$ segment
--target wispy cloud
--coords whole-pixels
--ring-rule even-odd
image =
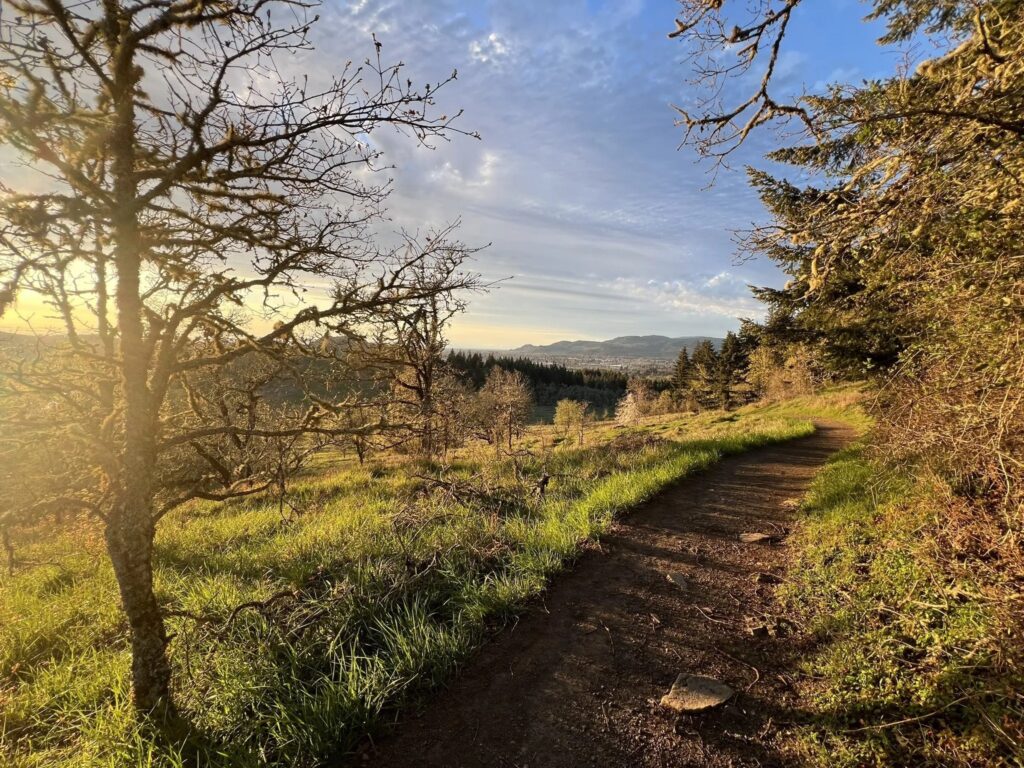
[[[751,297],[748,282],[727,272],[721,272],[706,279],[662,281],[620,277],[605,286],[611,290],[627,296],[687,315],[712,315],[732,319],[739,317],[760,317],[763,313],[763,306]]]
[[[278,68],[292,77],[324,80],[375,55],[372,34],[382,43],[384,62],[404,61],[415,85],[442,80],[457,69],[459,79],[436,95],[442,114],[465,110],[460,126],[482,133],[482,141],[457,137],[428,151],[406,137],[377,131],[370,138],[394,168],[388,227],[416,230],[462,217],[462,237],[472,245],[492,244],[475,262],[488,280],[514,277],[489,294],[472,297],[470,311],[452,332],[455,344],[496,347],[552,339],[552,334],[596,339],[631,333],[719,333],[736,326],[736,316],[759,312],[745,284],[782,284],[780,273],[760,260],[734,267],[732,230],[745,228],[765,215],[746,182],[742,166],[760,161],[757,143],[731,159],[734,170],[721,173],[710,190],[708,168],[695,163],[692,153],[677,151],[680,138],[669,104],[687,101],[686,69],[678,43],[666,39],[678,9],[672,0],[328,0],[313,31],[316,50],[281,58]],[[783,85],[790,90],[857,71],[872,77],[879,63],[870,57],[876,32],[857,24],[864,7],[850,0],[801,6],[782,66]]]

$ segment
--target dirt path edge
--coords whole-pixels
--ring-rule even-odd
[[[856,437],[852,427],[837,422],[817,421],[814,435],[723,459],[706,472],[682,480],[618,521],[598,546],[584,553],[572,569],[556,578],[540,603],[485,645],[447,689],[437,693],[421,711],[402,720],[389,738],[364,750],[353,763],[392,768],[566,768],[578,766],[785,766],[781,748],[788,725],[800,716],[791,676],[801,645],[795,628],[786,622],[775,599],[775,584],[785,578],[792,554],[785,540],[795,521],[792,501],[800,498],[826,459]],[[737,692],[726,705],[698,715],[680,714],[658,704],[679,673],[713,676]],[[739,540],[745,532],[770,533],[771,539],[750,545]]]

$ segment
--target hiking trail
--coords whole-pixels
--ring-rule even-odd
[[[449,685],[399,722],[392,734],[355,757],[355,764],[395,768],[514,768],[738,766],[783,766],[779,743],[797,705],[791,678],[800,644],[774,597],[777,583],[785,579],[791,552],[784,537],[794,524],[794,507],[825,460],[854,438],[854,431],[844,424],[818,421],[816,434],[725,458],[704,472],[681,480],[621,519],[565,573],[556,576],[547,592],[517,622],[488,641]],[[713,677],[736,692],[725,704],[700,714],[678,713],[659,703],[680,673]],[[744,533],[764,533],[766,538],[743,537]]]

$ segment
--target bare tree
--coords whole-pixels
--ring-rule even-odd
[[[436,453],[444,459],[450,450],[461,446],[470,433],[470,423],[472,404],[475,394],[472,385],[454,371],[451,366],[446,364],[434,382],[434,443]]]
[[[553,421],[556,428],[565,438],[571,433],[575,433],[578,445],[582,446],[584,443],[585,429],[591,418],[589,411],[589,403],[570,399],[563,399],[557,403]]]
[[[359,464],[363,465],[368,457],[375,448],[374,438],[381,433],[381,423],[387,421],[383,417],[379,408],[374,408],[372,404],[353,404],[342,411],[341,417],[345,428],[339,439],[335,440],[335,444],[343,448],[351,448],[356,455]]]
[[[504,443],[511,452],[514,438],[522,434],[531,411],[533,399],[529,384],[519,371],[508,371],[497,366],[492,369],[477,396],[472,419],[476,427],[476,433],[494,446],[499,452]]]
[[[639,416],[649,415],[654,408],[655,400],[655,394],[651,383],[649,380],[639,376],[632,376],[627,383],[627,390],[631,394]]]
[[[624,397],[617,403],[615,414],[615,420],[618,425],[625,427],[632,427],[638,425],[643,414],[636,397],[633,392],[628,391]]]
[[[461,269],[465,248],[439,237],[393,251],[375,247],[369,236],[389,186],[371,181],[380,157],[364,137],[390,125],[422,143],[458,132],[434,104],[438,84],[416,90],[399,65],[385,67],[377,56],[320,84],[289,78],[278,69],[274,54],[310,49],[311,5],[289,0],[113,0],[98,4],[52,0],[14,0],[0,22],[0,135],[8,153],[21,157],[23,185],[6,179],[0,190],[0,312],[15,312],[22,297],[42,298],[63,327],[57,339],[15,350],[0,380],[0,450],[16,459],[26,451],[51,457],[50,465],[23,464],[19,515],[78,509],[100,518],[131,631],[133,696],[140,711],[171,711],[168,638],[153,587],[152,547],[156,523],[171,510],[194,498],[221,499],[260,492],[273,484],[279,463],[270,441],[298,436],[335,435],[346,426],[336,418],[341,404],[304,391],[303,359],[333,355],[316,344],[325,331],[355,339],[384,315],[474,283]],[[286,419],[266,401],[267,386],[286,379],[305,406]]]
[[[991,66],[1004,64],[1011,58],[999,50],[1003,29],[1015,23],[1015,6],[988,2],[962,2],[954,0],[871,0],[868,18],[885,20],[886,30],[880,43],[903,43],[922,33],[970,41],[941,58],[923,63],[909,80],[926,76],[966,53],[978,52],[985,60],[981,68],[966,67],[941,88],[907,88],[882,109],[829,112],[821,94],[781,94],[777,81],[778,67],[789,25],[805,0],[756,0],[748,4],[726,4],[719,0],[679,0],[680,10],[669,38],[680,38],[692,70],[693,99],[688,106],[676,106],[686,138],[701,154],[722,160],[738,148],[753,131],[770,123],[795,120],[817,143],[838,131],[901,120],[934,119],[962,129],[997,129],[1019,140],[1024,134],[1024,122],[1016,108],[1016,90],[984,75]],[[984,83],[987,97],[972,103],[967,97]]]
[[[773,91],[773,82],[784,38],[794,12],[803,0],[759,0],[732,17],[723,9],[721,0],[680,0],[681,11],[670,38],[681,38],[686,45],[693,76],[695,103],[687,107],[675,106],[680,116],[679,124],[685,128],[685,140],[694,144],[700,153],[722,159],[736,149],[755,128],[780,118],[797,117],[812,128],[807,111],[799,99],[778,98]],[[752,71],[756,73],[756,87],[745,92],[735,93],[732,84],[741,79],[747,80]]]
[[[390,409],[398,423],[404,424],[408,440],[415,442],[415,450],[428,459],[448,449],[453,434],[449,424],[453,402],[447,404],[437,399],[441,388],[458,399],[452,373],[444,359],[448,343],[445,335],[452,319],[466,308],[464,298],[450,293],[434,293],[418,301],[398,306],[384,318],[372,342],[362,346],[357,354],[363,364],[374,369],[388,383]],[[414,269],[423,281],[428,278],[425,265]],[[461,255],[469,255],[463,247]]]

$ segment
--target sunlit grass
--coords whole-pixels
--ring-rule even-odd
[[[817,643],[804,660],[804,695],[810,722],[798,729],[795,747],[805,762],[820,766],[1005,766],[1022,764],[1011,734],[1020,734],[1024,715],[1019,705],[1020,672],[1004,662],[1004,645],[1013,638],[997,617],[998,602],[987,598],[986,569],[948,561],[941,542],[949,530],[943,517],[947,503],[938,480],[913,467],[889,467],[870,460],[864,447],[858,444],[838,454],[816,478],[804,503],[805,518],[791,544],[799,554],[783,595]]]
[[[163,520],[156,542],[156,591],[170,612],[175,698],[191,730],[188,739],[167,743],[137,724],[130,708],[126,622],[118,609],[117,588],[93,528],[83,524],[72,537],[35,531],[19,540],[19,556],[32,563],[0,581],[0,762],[13,766],[172,766],[188,762],[206,765],[315,765],[339,757],[388,720],[394,712],[449,677],[486,634],[510,618],[612,520],[682,476],[707,467],[724,455],[812,432],[810,422],[791,416],[768,416],[753,410],[742,413],[648,418],[625,439],[626,430],[607,423],[594,426],[584,447],[559,445],[552,427],[534,426],[522,444],[534,453],[518,469],[525,476],[553,475],[546,500],[525,493],[510,459],[496,461],[490,447],[467,449],[449,458],[445,477],[471,478],[502,501],[426,495],[416,474],[436,474],[437,469],[390,457],[362,468],[346,457],[323,456],[313,472],[291,484],[289,500],[300,513],[281,516],[273,499],[194,505]],[[266,606],[233,611],[241,604],[272,599]]]

